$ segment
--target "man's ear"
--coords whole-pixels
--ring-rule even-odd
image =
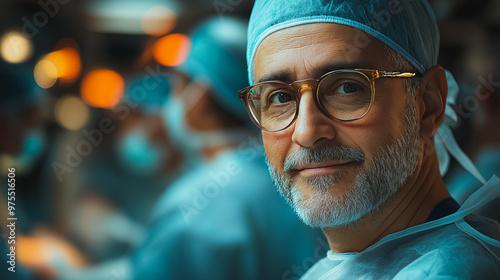
[[[423,76],[420,85],[420,90],[421,98],[420,102],[421,106],[420,114],[421,122],[421,135],[423,139],[430,139],[435,133],[442,122],[445,115],[446,104],[446,100],[448,92],[448,88],[446,76],[444,68],[442,66],[436,65],[427,70]]]

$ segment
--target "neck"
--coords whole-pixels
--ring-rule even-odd
[[[425,157],[419,167],[400,190],[383,205],[376,210],[358,220],[356,224],[348,227],[338,228],[322,228],[328,240],[330,248],[334,253],[353,252],[359,252],[364,250],[385,236],[425,222],[428,217],[437,204],[450,196],[441,178],[439,171],[439,164],[435,152],[433,155]]]

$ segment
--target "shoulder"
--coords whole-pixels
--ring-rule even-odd
[[[219,156],[217,160],[208,165],[204,165],[190,171],[167,188],[158,201],[149,222],[151,227],[169,227],[171,231],[194,231],[194,234],[203,234],[205,227],[213,239],[213,231],[228,229],[247,232],[286,225],[295,228],[300,224],[293,211],[280,196],[269,175],[263,156],[249,157],[236,151]]]
[[[382,242],[356,255],[336,259],[324,258],[317,263],[304,275],[303,279],[352,279],[366,278],[375,279],[497,279],[500,274],[500,262],[498,252],[498,247],[492,246],[481,239],[488,240],[494,244],[495,240],[469,229],[460,228],[468,225],[464,220],[462,224],[451,224],[423,231],[407,232],[400,232],[391,239]],[[476,227],[479,223],[483,227],[490,227],[489,223],[476,221]]]
[[[394,279],[483,279],[497,279],[500,275],[500,263],[484,250],[478,248],[473,246],[461,245],[451,249],[435,249],[426,253],[412,262],[404,268],[396,275]]]
[[[199,210],[202,208],[208,211],[202,211],[207,213],[216,208],[233,207],[243,207],[271,198],[274,200],[280,199],[275,187],[271,180],[263,157],[257,157],[249,159],[235,152],[233,153],[226,153],[220,156],[213,162],[198,167],[185,174],[174,182],[167,188],[158,201],[157,205],[152,217],[154,220],[172,211],[178,211],[180,207],[193,207]]]
[[[458,225],[452,224],[434,232],[424,241],[410,249],[418,251],[420,256],[413,260],[396,275],[395,279],[497,279],[500,275],[500,260],[498,256],[498,248],[481,240],[486,239],[490,240],[490,238],[476,230],[465,221]],[[467,218],[473,219],[476,227],[480,226],[486,230],[495,230],[495,227],[486,220],[473,215]]]

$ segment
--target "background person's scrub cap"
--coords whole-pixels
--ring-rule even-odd
[[[437,63],[439,48],[439,33],[434,13],[426,0],[379,0],[373,1],[351,0],[297,0],[293,1],[271,0],[256,0],[250,19],[248,34],[247,56],[248,72],[250,84],[254,83],[254,76],[253,62],[256,51],[261,42],[272,33],[286,28],[309,23],[335,23],[353,27],[363,31],[378,39],[401,55],[413,65],[421,75]],[[450,105],[455,103],[458,87],[451,74],[447,70],[447,76],[449,87],[445,120],[436,132],[435,139],[435,144],[440,166],[441,175],[445,174],[448,168],[451,154],[468,171],[484,184],[484,179],[467,156],[463,152],[457,144],[449,126],[456,122],[457,117]]]
[[[170,91],[170,86],[171,86],[169,77],[165,76],[152,77],[149,73],[139,73],[133,76],[127,84],[123,99],[124,101],[129,100],[136,104],[134,108],[142,112],[143,114],[152,115],[160,114],[162,106],[165,102]]]
[[[211,84],[214,91],[215,97],[222,106],[240,120],[250,123],[243,105],[238,97],[234,93],[247,85],[246,76],[246,65],[245,58],[247,22],[238,18],[228,17],[221,18],[213,18],[204,22],[197,27],[190,36],[192,43],[191,50],[185,62],[178,67],[183,72],[193,79],[198,79],[207,81]]]

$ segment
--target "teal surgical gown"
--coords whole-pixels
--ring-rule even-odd
[[[301,279],[450,279],[500,279],[500,227],[496,221],[473,214],[493,199],[500,196],[500,179],[494,175],[486,184],[466,200],[458,211],[450,215],[388,235],[362,252],[344,253],[333,253],[329,251],[326,257],[317,262]]]

